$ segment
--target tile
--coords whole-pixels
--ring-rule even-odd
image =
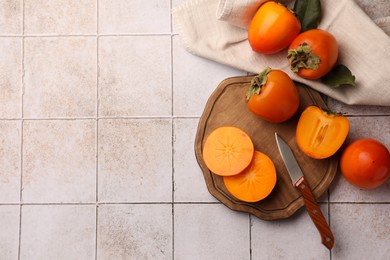
[[[173,36],[173,112],[174,116],[200,116],[210,95],[223,79],[230,77],[247,75],[246,73],[214,62],[191,54],[184,49],[178,36]]]
[[[369,190],[364,190],[359,188],[351,185],[342,175],[339,171],[337,176],[333,182],[330,187],[330,202],[362,202],[366,203],[373,202],[390,202],[390,181],[385,182],[384,184],[379,187],[375,189]]]
[[[335,236],[336,242],[332,251],[332,260],[371,259],[388,259],[390,252],[390,224],[389,220],[390,210],[390,204],[335,204],[331,206],[331,227]]]
[[[99,122],[99,134],[98,141],[99,145],[98,158],[98,165],[99,201],[108,202],[170,202],[172,199],[172,125],[171,120],[159,119],[101,119]]]
[[[172,259],[172,206],[169,204],[129,204],[125,205],[100,205],[98,209],[97,253],[97,259],[101,260],[106,259]]]
[[[99,34],[118,34],[141,33],[170,33],[170,0],[147,0],[149,1],[135,0],[131,1],[125,0],[118,0],[114,1],[106,0],[99,0]]]
[[[24,3],[24,29],[26,34],[72,35],[79,34],[96,34],[97,28],[97,8],[95,0],[68,1],[69,0],[53,0],[49,1],[41,0],[25,0]]]
[[[198,122],[198,119],[190,119],[192,118],[182,119],[178,118],[174,120],[174,202],[215,202],[217,201],[208,191],[201,169],[198,164],[195,155],[194,148],[194,144]]]
[[[24,43],[25,51],[24,99],[24,116],[28,118],[79,117],[96,117],[96,93],[97,77],[96,38],[86,37],[48,37],[46,38],[34,37],[32,38],[26,38]]]
[[[21,157],[21,121],[0,121],[0,203],[19,203],[20,199],[20,187],[21,169],[20,165]]]
[[[7,50],[2,52],[0,62],[0,118],[20,118],[22,105],[21,101],[22,97],[22,80],[21,82],[22,72],[21,62],[22,58],[21,49],[21,38],[8,38],[2,37],[0,40],[0,50]]]
[[[23,205],[22,210],[20,257],[21,260],[27,259],[31,260],[36,259],[54,259],[58,260],[65,259],[81,259],[90,260],[95,259],[96,210],[94,205]]]
[[[330,110],[336,113],[340,113],[347,116],[356,115],[390,115],[390,107],[379,106],[375,106],[353,105],[348,105],[328,97],[327,100],[327,104]]]
[[[383,185],[373,190],[363,190],[349,184],[342,175],[340,171],[330,187],[330,201],[335,202],[390,202],[390,182],[388,181]],[[368,117],[349,117],[350,125],[350,131],[344,146],[340,149],[344,149],[348,145],[354,141],[363,138],[373,138],[384,144],[389,150],[390,146],[390,135],[388,134],[388,129],[390,129],[390,121],[388,116],[372,116]]]
[[[18,259],[19,235],[19,223],[20,205],[0,205],[0,250],[2,259]]]
[[[22,178],[23,192],[22,194],[24,202],[35,202],[39,203],[48,202],[52,203],[83,202],[96,202],[96,122],[93,120],[33,120],[24,122],[23,141],[23,174]]]
[[[369,117],[352,117],[348,118],[350,122],[350,130],[348,136],[346,140],[346,144],[349,144],[354,141],[363,138],[370,138],[375,139],[383,143],[386,147],[390,148],[390,131],[389,133],[390,125],[390,116],[371,116]]]
[[[252,228],[251,232],[252,250],[252,255],[253,259],[289,259],[293,260],[298,259],[330,259],[329,250],[322,244],[320,235],[314,224],[306,211],[303,208],[294,215],[288,219],[269,221],[265,221],[252,217]],[[327,204],[321,204],[320,206],[324,216],[327,220]]]
[[[170,116],[172,103],[171,90],[171,67],[170,63],[171,57],[171,43],[170,36],[124,36],[120,37],[99,37],[99,116]]]
[[[175,204],[174,209],[174,258],[187,260],[196,259],[241,259],[245,260],[250,259],[249,216],[247,214],[235,212],[220,204]]]
[[[22,12],[23,0],[6,0],[4,1],[0,1],[0,34],[21,34],[22,32]]]

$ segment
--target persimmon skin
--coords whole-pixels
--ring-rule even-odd
[[[250,136],[242,130],[236,127],[228,126],[223,126],[212,131],[207,137],[203,147],[203,159],[207,167],[214,173],[221,176],[229,176],[237,174],[246,168],[250,163],[253,157],[254,151],[254,146]]]
[[[341,115],[328,113],[316,106],[308,106],[302,113],[298,121],[296,129],[296,142],[301,151],[311,158],[320,159],[328,158],[336,153],[340,148],[344,142],[349,132],[349,120],[345,117]]]
[[[304,43],[308,44],[311,48],[311,52],[317,56],[321,61],[316,70],[312,69],[300,68],[296,74],[301,77],[307,79],[319,79],[325,75],[333,68],[337,61],[338,57],[338,45],[337,41],[333,35],[326,31],[319,29],[313,29],[304,32],[298,35],[292,42],[289,47],[289,50],[296,49],[302,44]]]
[[[295,114],[299,106],[300,101],[299,94],[294,83],[291,79],[285,72],[278,70],[273,70],[267,74],[267,83],[261,87],[260,93],[252,95],[248,101],[247,106],[250,111],[260,117],[272,123],[279,123],[287,120]]]
[[[248,28],[248,41],[253,51],[264,54],[272,54],[280,51],[288,47],[293,40],[299,33],[301,29],[301,25],[299,19],[290,11],[284,6],[273,1],[269,1],[260,6],[260,7],[254,16]]]
[[[386,182],[390,175],[390,154],[388,149],[383,144],[376,140],[368,138],[360,139],[353,142],[346,147],[343,152],[340,161],[340,166],[342,174],[347,181],[354,186],[363,189],[374,189],[380,186]]]
[[[275,166],[271,159],[263,153],[258,151],[255,151],[253,159],[250,165],[240,173],[236,175],[232,176],[227,176],[223,177],[224,183],[229,192],[235,197],[240,200],[248,202],[254,202],[262,200],[268,196],[272,191],[276,185],[277,177]]]

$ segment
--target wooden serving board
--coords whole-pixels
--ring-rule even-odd
[[[252,114],[246,107],[245,95],[253,76],[227,78],[222,81],[210,97],[199,122],[195,142],[195,152],[197,160],[203,172],[207,188],[212,195],[232,210],[250,213],[263,220],[270,220],[288,218],[305,204],[299,191],[293,185],[279,153],[274,136],[275,131],[290,145],[308,183],[317,199],[326,191],[336,175],[338,164],[338,159],[337,155],[320,160],[310,158],[301,152],[295,141],[295,130],[301,112],[309,105],[316,105],[327,110],[326,105],[318,92],[306,86],[296,83],[297,88],[300,95],[300,106],[296,114],[288,120],[282,123],[270,123]],[[213,130],[222,126],[235,126],[249,134],[254,144],[255,149],[268,155],[274,163],[277,171],[277,183],[271,194],[264,200],[253,203],[244,202],[237,199],[228,192],[223,182],[223,178],[211,172],[206,166],[202,156],[203,146],[206,138]]]

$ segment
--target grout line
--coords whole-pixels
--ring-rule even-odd
[[[57,203],[58,202],[27,202],[19,204],[22,206],[63,206],[61,205],[68,206],[81,206],[96,205],[96,203],[94,202],[64,202],[66,203],[61,202]],[[0,205],[2,205],[1,203]]]
[[[96,0],[96,34],[98,37],[99,33],[99,0]]]
[[[18,37],[29,38],[65,38],[69,37],[69,38],[73,37],[88,38],[95,37],[98,35],[94,34],[56,34],[25,34]],[[0,35],[0,37],[6,37],[8,36],[3,35]]]
[[[247,214],[249,215],[249,252],[250,260],[252,260],[252,216],[251,214]]]
[[[95,209],[95,260],[97,260],[98,256],[98,228],[99,196],[99,142],[99,70],[100,72],[99,65],[99,0],[96,0],[96,149],[96,174],[95,179],[96,191],[95,198],[96,202]]]
[[[72,121],[77,120],[96,120],[96,118],[101,119],[199,119],[199,116],[176,116],[171,115],[167,116],[105,116],[99,117],[101,116],[89,117],[44,117],[38,118],[40,117],[23,118],[25,117],[17,118],[0,118],[0,121],[16,121],[21,120],[25,121],[42,120],[42,121],[47,120],[68,120]],[[98,100],[96,109],[98,109],[99,105],[99,100]]]
[[[352,118],[357,117],[364,117],[362,118],[367,117],[390,117],[390,114],[372,114],[366,115],[352,114],[350,115],[346,114],[342,114],[346,117]]]
[[[0,38],[23,38],[23,35],[9,34],[11,35],[0,35]]]
[[[96,206],[105,205],[115,205],[119,204],[130,205],[148,205],[152,204],[161,205],[173,205],[171,204],[178,205],[224,205],[220,202],[163,202],[153,201],[151,202],[97,202],[99,203],[93,202],[30,202],[12,203],[8,203],[4,202],[0,203],[0,206],[7,206],[12,205],[16,206],[18,205],[23,206],[25,205],[30,206],[39,205],[43,206],[44,205],[48,206],[55,205],[98,205]],[[390,205],[390,202],[331,202],[328,204],[335,205]],[[321,205],[327,204],[327,202],[317,202]]]
[[[169,32],[167,33],[127,33],[109,34],[100,34],[97,36],[104,37],[116,37],[125,36],[123,37],[132,36],[166,36],[171,36],[176,35],[170,32]]]
[[[87,120],[96,120],[96,117],[83,117],[67,118],[63,118],[60,117],[56,118],[22,118],[23,121],[52,121],[56,120],[61,121],[61,120],[68,121]]]
[[[174,196],[175,192],[175,179],[174,181],[175,171],[174,162],[175,162],[174,158],[175,152],[174,148],[175,138],[176,130],[175,132],[174,107],[174,81],[173,72],[174,66],[173,62],[174,56],[173,44],[172,23],[172,12],[170,12],[170,62],[171,76],[170,74],[171,80],[171,116],[172,132],[171,149],[172,163],[171,161],[172,167],[172,199],[171,197],[172,205],[172,260],[176,259],[175,258],[175,213],[175,200]],[[170,0],[169,3],[169,10],[172,10],[172,0]]]
[[[19,201],[20,203],[19,210],[19,219],[18,250],[18,254],[17,256],[19,260],[21,256],[21,249],[22,227],[22,210],[23,196],[22,198],[23,192],[23,161],[24,163],[23,156],[24,158],[23,150],[24,146],[23,142],[24,130],[24,119],[23,121],[24,113],[24,73],[25,75],[24,68],[24,61],[25,63],[24,50],[25,49],[24,45],[25,37],[24,39],[25,27],[25,2],[26,1],[22,0],[22,22],[21,26],[23,38],[22,36],[21,41],[21,117],[22,119],[20,125],[21,129],[20,136],[20,185]]]
[[[173,118],[172,117],[171,126],[172,124],[171,149],[171,161],[172,177],[171,175],[172,181],[172,195],[171,199],[172,203],[172,260],[174,260],[174,248],[175,243],[174,239],[175,221],[174,223],[175,218],[174,215],[175,209],[174,205],[175,205],[174,201],[175,201],[174,195],[175,189],[175,183],[174,178],[175,174],[174,159],[175,150],[174,152],[175,133],[175,123]]]
[[[331,225],[331,220],[330,205],[330,191],[328,187],[327,194],[327,205],[328,213],[327,211],[328,219],[328,225],[330,229],[331,230],[332,230]],[[332,251],[330,248],[329,253],[329,259],[331,260],[332,258]]]
[[[24,123],[22,119],[20,126],[21,124],[21,131],[20,142],[21,140],[20,147],[21,151],[20,160],[20,184],[19,203],[20,201],[19,210],[19,232],[18,251],[18,259],[20,259],[21,247],[22,226],[22,208],[23,202],[22,198],[23,184],[23,142],[23,127]]]
[[[96,205],[95,210],[95,260],[97,260],[97,251],[98,253],[97,247],[98,241],[97,243],[98,235],[98,209],[99,209],[98,205]]]
[[[25,38],[29,37],[34,38],[41,37],[39,38],[64,37],[97,37],[95,36],[102,37],[118,37],[125,36],[123,37],[134,36],[171,36],[180,35],[177,33],[172,33],[174,32],[170,33],[127,33],[107,34],[56,34],[6,34],[2,34],[1,33],[0,38],[12,38],[10,37],[18,38]]]
[[[80,120],[89,120],[104,119],[102,120],[109,119],[119,119],[117,120],[126,119],[198,119],[201,117],[197,116],[176,116],[171,115],[167,116],[117,116],[89,117],[73,117],[65,118],[67,117],[62,117],[44,118],[46,117],[38,118],[23,118],[25,117],[17,118],[0,118],[0,121],[16,121],[20,120],[27,121],[32,121],[36,120],[37,121],[42,120],[40,121],[59,120],[67,120],[71,121]],[[97,108],[98,110],[99,103],[98,101],[97,104]]]

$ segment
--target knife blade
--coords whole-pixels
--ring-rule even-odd
[[[275,137],[277,145],[283,161],[291,178],[293,186],[295,186],[301,193],[303,197],[306,209],[308,213],[319,232],[321,236],[321,240],[324,245],[329,249],[333,248],[334,242],[334,237],[323,215],[309,186],[306,181],[301,169],[297,161],[296,160],[292,151],[288,144],[275,132]]]

